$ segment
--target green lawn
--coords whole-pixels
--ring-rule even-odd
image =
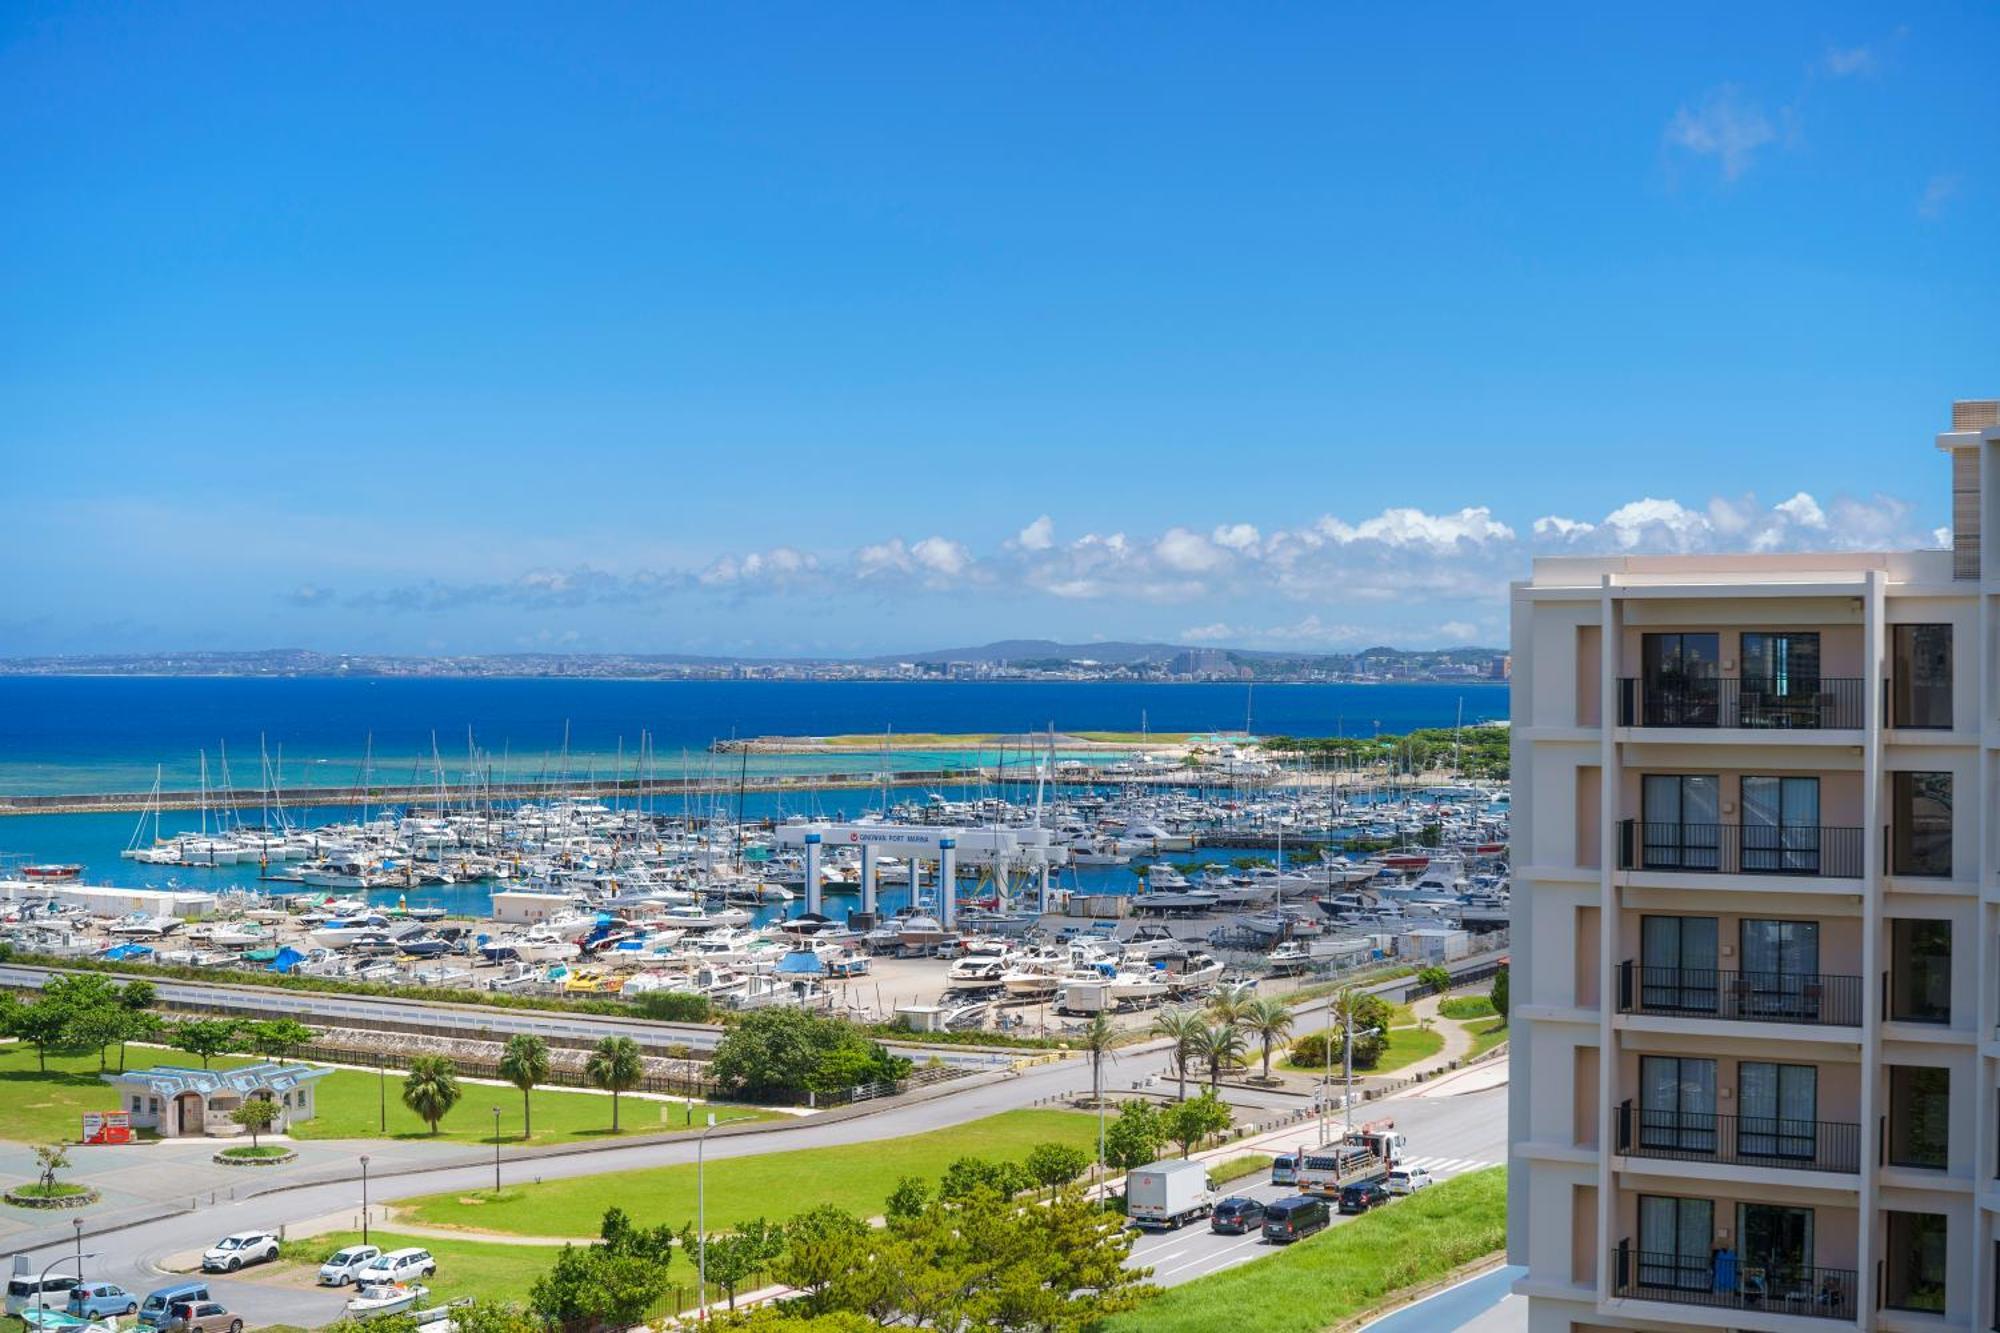
[[[1508,1040],[1507,1022],[1504,1018],[1495,1017],[1486,1021],[1468,1026],[1468,1030],[1474,1034],[1474,1042],[1469,1055],[1477,1056]]]
[[[1466,1020],[1494,1016],[1497,1012],[1488,995],[1469,995],[1445,998],[1439,1005],[1439,1013],[1444,1018]]]
[[[1250,1176],[1257,1175],[1269,1169],[1273,1160],[1269,1154],[1250,1153],[1226,1159],[1212,1166],[1209,1175],[1219,1185]]]
[[[706,1218],[711,1231],[757,1217],[779,1222],[818,1204],[834,1204],[865,1216],[879,1215],[898,1178],[910,1174],[934,1183],[951,1161],[963,1155],[1020,1160],[1037,1143],[1057,1141],[1094,1153],[1097,1120],[1091,1115],[1059,1110],[1018,1110],[931,1133],[846,1146],[770,1153],[711,1161],[705,1170]],[[695,1200],[695,1167],[686,1165],[623,1172],[612,1189],[600,1177],[555,1181],[505,1191],[496,1199],[489,1193],[430,1195],[402,1206],[409,1221],[521,1235],[575,1237],[596,1235],[607,1203],[615,1201],[644,1226],[667,1222],[677,1227],[693,1219]]]
[[[50,1056],[47,1073],[39,1072],[32,1047],[0,1043],[0,1138],[37,1142],[77,1139],[83,1111],[118,1109],[118,1095],[98,1078],[96,1056]],[[316,1119],[293,1128],[297,1139],[378,1138],[383,1095],[376,1074],[337,1069],[318,1083]],[[610,1098],[577,1091],[538,1089],[533,1095],[533,1144],[550,1144],[610,1134]],[[521,1143],[522,1097],[514,1088],[463,1082],[461,1102],[439,1127],[442,1141],[492,1142],[492,1107],[500,1107],[503,1143]],[[628,1097],[621,1099],[620,1120],[622,1132],[658,1132],[683,1128],[686,1105]],[[386,1082],[387,1138],[429,1138],[428,1126],[401,1104],[399,1080],[392,1071]],[[178,1051],[134,1046],[127,1049],[127,1066],[134,1069],[163,1064],[199,1065],[199,1059]],[[752,1108],[718,1104],[711,1107],[720,1121],[775,1118],[775,1113]],[[221,1057],[213,1064],[227,1068],[255,1062],[251,1057]]]
[[[439,1262],[436,1277],[422,1281],[432,1292],[432,1305],[463,1297],[478,1297],[490,1300],[526,1302],[532,1282],[552,1265],[558,1247],[405,1236],[371,1228],[369,1242],[386,1251],[413,1246],[430,1250]],[[294,1262],[313,1269],[343,1247],[360,1242],[360,1232],[352,1231],[284,1242],[278,1267]],[[255,1270],[249,1270],[249,1280],[256,1280]]]
[[[1355,1071],[1357,1076],[1383,1074],[1397,1071],[1411,1064],[1434,1057],[1443,1050],[1444,1040],[1442,1033],[1434,1029],[1407,1026],[1390,1028],[1383,1052],[1375,1065],[1365,1068],[1357,1064]],[[1322,1065],[1296,1065],[1288,1057],[1278,1063],[1280,1067],[1302,1073],[1319,1074],[1325,1072]],[[1337,1058],[1332,1071],[1337,1079],[1342,1075],[1342,1068]]]
[[[1131,1311],[1110,1318],[1100,1326],[1102,1333],[1201,1333],[1239,1326],[1250,1311],[1258,1333],[1316,1333],[1379,1304],[1396,1292],[1437,1278],[1499,1249],[1506,1243],[1505,1170],[1497,1168],[1452,1179],[1256,1260],[1170,1289]]]

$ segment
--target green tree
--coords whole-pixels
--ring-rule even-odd
[[[312,1030],[296,1020],[282,1019],[252,1023],[248,1029],[249,1044],[255,1052],[283,1064],[288,1057],[313,1041],[314,1037]]]
[[[114,1044],[122,1044],[131,1028],[132,1013],[114,1002],[98,1003],[71,1011],[63,1042],[65,1046],[97,1051],[100,1073],[108,1067],[108,1048]]]
[[[691,991],[660,990],[649,992],[638,997],[635,1003],[640,1014],[647,1018],[662,1021],[694,1023],[709,1023],[714,1017],[713,1004],[706,996]]]
[[[938,1197],[944,1200],[962,1199],[980,1190],[987,1190],[1004,1197],[1009,1197],[1031,1187],[1035,1183],[1022,1166],[1013,1162],[993,1160],[967,1155],[954,1160],[947,1168],[939,1182]]]
[[[585,1072],[595,1086],[610,1093],[612,1112],[612,1133],[619,1133],[619,1094],[639,1086],[644,1077],[644,1064],[638,1044],[630,1037],[614,1036],[601,1039],[593,1049],[586,1064]]]
[[[1133,1100],[1124,1103],[1106,1130],[1106,1153],[1109,1165],[1115,1168],[1129,1170],[1158,1160],[1168,1136],[1161,1112],[1150,1103],[1142,1100]]]
[[[1107,1061],[1115,1060],[1113,1049],[1119,1033],[1108,1014],[1100,1012],[1092,1017],[1078,1034],[1078,1040],[1090,1063],[1092,1075],[1092,1106],[1098,1105],[1103,1095],[1103,1067]]]
[[[243,1102],[231,1112],[230,1119],[250,1132],[254,1148],[258,1146],[261,1133],[267,1131],[278,1117],[279,1109],[274,1101],[264,1097],[253,1096]]]
[[[404,1105],[428,1123],[432,1134],[437,1135],[441,1121],[457,1104],[462,1094],[454,1062],[446,1056],[417,1056],[412,1059],[400,1094]]]
[[[1207,1066],[1209,1074],[1209,1092],[1212,1097],[1216,1092],[1223,1068],[1240,1063],[1247,1049],[1247,1043],[1241,1030],[1232,1021],[1204,1029],[1199,1044],[1199,1053]]]
[[[1174,1104],[1162,1112],[1162,1124],[1166,1137],[1181,1147],[1184,1160],[1190,1155],[1193,1149],[1212,1136],[1226,1131],[1233,1122],[1230,1108],[1208,1091],[1197,1096]]]
[[[500,1076],[522,1092],[524,1107],[523,1140],[532,1137],[531,1118],[531,1094],[534,1088],[547,1079],[551,1071],[550,1051],[545,1040],[533,1034],[519,1033],[508,1038],[498,1065]]]
[[[119,1003],[129,1010],[139,1011],[151,1009],[157,1003],[156,989],[152,983],[142,979],[127,982],[119,988],[117,998]]]
[[[1291,1008],[1275,997],[1258,1000],[1246,1007],[1242,1017],[1244,1029],[1258,1041],[1262,1055],[1262,1075],[1267,1082],[1271,1077],[1270,1065],[1274,1049],[1281,1044],[1291,1031],[1295,1022],[1295,1016]]]
[[[119,1069],[122,1073],[126,1069],[127,1042],[149,1042],[156,1043],[164,1039],[168,1029],[167,1023],[159,1014],[143,1009],[126,1009],[122,1016],[123,1020],[119,1037]]]
[[[1090,1156],[1081,1150],[1062,1143],[1042,1143],[1031,1148],[1023,1163],[1027,1175],[1038,1185],[1049,1190],[1052,1199],[1060,1187],[1074,1182],[1089,1169]]]
[[[209,1068],[212,1057],[228,1053],[236,1044],[239,1024],[227,1019],[192,1019],[179,1022],[172,1028],[169,1038],[172,1047],[201,1058],[203,1069]]]
[[[1446,993],[1452,988],[1453,980],[1449,969],[1439,965],[1432,965],[1419,969],[1415,979],[1421,984],[1440,994]]]
[[[885,1203],[885,1215],[890,1218],[915,1216],[923,1212],[931,1203],[931,1190],[927,1182],[916,1176],[901,1176]]]
[[[47,1195],[55,1192],[58,1173],[72,1165],[66,1147],[59,1142],[36,1146],[35,1154],[38,1170],[38,1181],[42,1194]]]
[[[1489,995],[1496,1012],[1504,1019],[1508,1016],[1509,992],[1509,968],[1502,966],[1495,975]]]
[[[1150,1030],[1153,1035],[1165,1037],[1172,1043],[1170,1057],[1178,1083],[1178,1097],[1185,1099],[1188,1066],[1200,1049],[1200,1043],[1207,1030],[1200,1014],[1192,1010],[1169,1010],[1157,1016]]]
[[[643,1256],[617,1254],[602,1246],[564,1245],[551,1268],[532,1283],[528,1307],[547,1329],[563,1333],[597,1333],[601,1330],[624,1329],[644,1322],[650,1308],[668,1289],[668,1269]]]
[[[705,1267],[707,1280],[726,1292],[729,1308],[733,1311],[738,1290],[758,1273],[778,1260],[784,1248],[783,1231],[758,1218],[741,1224],[730,1232],[708,1234],[704,1254],[701,1236],[690,1226],[683,1230],[681,1241],[684,1251]]]
[[[828,1311],[835,1284],[866,1262],[872,1246],[872,1228],[862,1219],[833,1205],[821,1205],[793,1217],[783,1228],[783,1249],[772,1266],[771,1279],[803,1292],[802,1304],[815,1314]]]
[[[710,1076],[724,1086],[753,1096],[796,1095],[809,1090],[835,1091],[863,1082],[900,1080],[909,1076],[910,1062],[893,1054],[846,1020],[787,1006],[755,1010],[732,1023],[717,1047],[709,1067]]]
[[[1216,1022],[1227,1025],[1237,1024],[1250,1004],[1255,1002],[1255,985],[1245,984],[1219,987],[1210,998],[1206,1006],[1209,1014]]]

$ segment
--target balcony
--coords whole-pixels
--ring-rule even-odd
[[[1611,1251],[1612,1292],[1614,1296],[1730,1310],[1825,1318],[1853,1322],[1856,1317],[1856,1272],[1797,1264],[1768,1265],[1701,1255],[1652,1254],[1633,1249],[1628,1238]]]
[[[1864,724],[1865,681],[1857,678],[1824,678],[1780,684],[1728,677],[1697,681],[1667,681],[1622,677],[1619,682],[1619,723],[1620,727],[1663,728],[1786,730],[1860,729]]]
[[[1618,979],[1618,1013],[1823,1026],[1860,1026],[1863,1009],[1862,978],[1795,973],[1746,972],[1643,966],[1629,959],[1620,964]]]
[[[1620,1155],[1664,1160],[1707,1162],[1781,1169],[1852,1173],[1860,1170],[1860,1125],[1753,1115],[1748,1117],[1644,1109],[1627,1100],[1618,1107],[1617,1140]]]
[[[1840,827],[1662,823],[1626,819],[1619,823],[1619,868],[1623,870],[1652,870],[1688,873],[1860,878],[1864,870],[1863,829]]]

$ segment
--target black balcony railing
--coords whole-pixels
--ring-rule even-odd
[[[1857,678],[1824,678],[1777,682],[1723,678],[1690,681],[1622,678],[1619,683],[1619,725],[1629,727],[1719,728],[1738,729],[1859,729],[1865,724],[1865,681]]]
[[[1612,1292],[1618,1297],[1729,1309],[1854,1321],[1856,1314],[1856,1272],[1785,1262],[1756,1262],[1722,1251],[1711,1254],[1650,1253],[1633,1248],[1628,1239],[1612,1250]]]
[[[1657,870],[1690,873],[1755,874],[1815,877],[1861,877],[1865,866],[1863,829],[1844,827],[1663,823],[1627,819],[1619,824],[1619,869]]]
[[[1618,1107],[1618,1152],[1627,1156],[1679,1161],[1705,1161],[1786,1169],[1852,1173],[1860,1169],[1860,1125],[1769,1116],[1738,1116],[1646,1109],[1627,1100]]]
[[[1620,1013],[1693,1017],[1734,1021],[1795,1023],[1828,1026],[1860,1026],[1862,1015],[1862,978],[1785,972],[1740,972],[1649,966],[1628,959],[1620,964],[1618,1004]]]

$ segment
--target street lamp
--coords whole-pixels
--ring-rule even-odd
[[[362,1155],[358,1158],[361,1169],[362,1210],[362,1239],[365,1246],[369,1240],[368,1166],[371,1159],[366,1155]]]
[[[59,1255],[43,1268],[37,1287],[37,1308],[38,1312],[37,1329],[46,1328],[46,1280],[49,1273],[53,1268],[69,1260]],[[87,1258],[96,1257],[96,1252],[84,1253],[79,1250],[73,1258],[78,1268],[78,1282],[82,1282],[82,1261]]]
[[[501,1191],[500,1121],[501,1109],[495,1106],[492,1110],[494,1125],[494,1193],[497,1198]]]
[[[77,1218],[73,1220],[74,1236],[74,1244],[79,1284],[83,1279],[83,1270],[82,1265],[83,1253],[81,1245],[84,1224],[82,1218]]]
[[[697,1225],[699,1286],[698,1315],[705,1323],[707,1319],[706,1302],[706,1246],[704,1180],[703,1173],[706,1137],[716,1126],[716,1115],[711,1110],[707,1115],[707,1127],[697,1136]]]
[[[1352,1005],[1342,1017],[1345,1033],[1345,1040],[1343,1045],[1344,1087],[1343,1102],[1344,1134],[1352,1128],[1351,1112],[1352,1094],[1352,1046],[1355,1038],[1378,1035],[1382,1030],[1378,1027],[1372,1027],[1357,1033],[1353,1028]],[[1331,1093],[1332,1063],[1331,1059],[1334,1013],[1339,1001],[1337,997],[1329,997],[1325,1042],[1320,1134],[1320,1144],[1325,1146],[1328,1135],[1328,1103]]]
[[[386,1063],[378,1063],[378,1129],[381,1134],[386,1137]]]

